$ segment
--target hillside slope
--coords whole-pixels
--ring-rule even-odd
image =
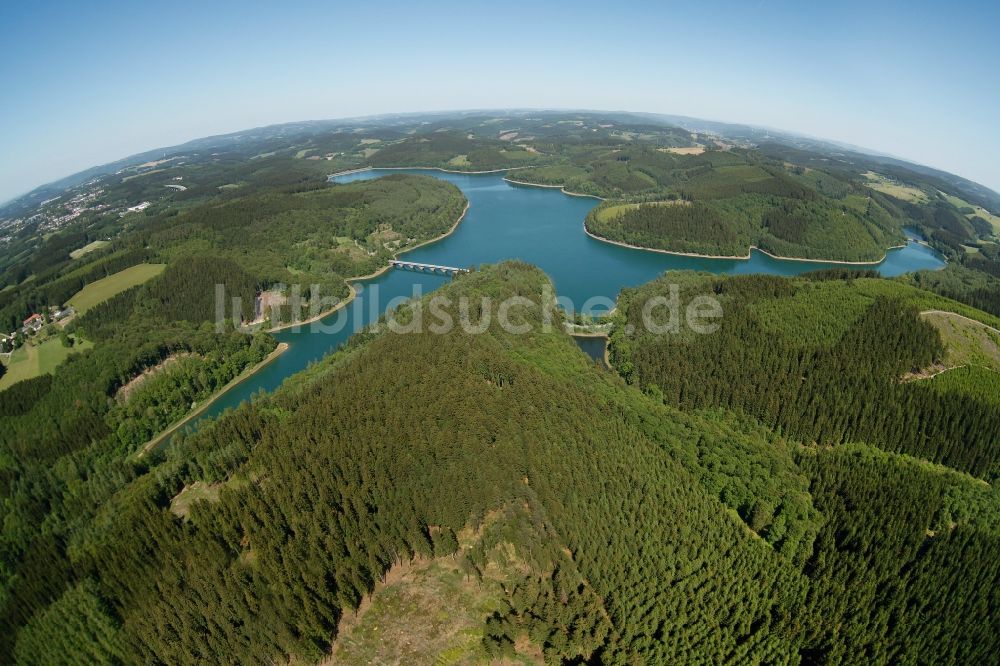
[[[996,492],[970,476],[860,444],[832,449],[805,446],[770,433],[749,418],[716,411],[680,412],[590,363],[561,330],[558,313],[542,300],[543,274],[525,264],[507,263],[459,277],[437,296],[502,299],[518,294],[544,306],[513,308],[512,322],[528,324],[531,332],[514,336],[493,323],[484,334],[366,332],[274,393],[244,406],[169,450],[168,457],[121,491],[69,539],[65,593],[38,609],[18,635],[15,653],[27,664],[68,643],[79,650],[61,656],[81,660],[85,650],[102,646],[129,662],[324,660],[343,613],[356,608],[390,567],[418,559],[455,557],[467,576],[497,579],[490,565],[502,552],[506,570],[498,605],[481,615],[484,654],[602,663],[796,663],[804,661],[986,661],[998,649],[991,600],[1000,577]],[[193,502],[185,520],[170,511],[170,499],[197,481],[214,488],[207,501]],[[396,320],[413,322],[418,306],[405,306]],[[69,630],[74,638],[57,645],[46,638]],[[87,620],[67,627],[60,624],[69,612]],[[543,311],[551,312],[556,325],[545,331]],[[475,544],[462,536],[472,530],[483,536]]]

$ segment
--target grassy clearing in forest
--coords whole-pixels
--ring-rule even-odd
[[[921,316],[938,329],[947,351],[945,365],[951,367],[970,365],[978,366],[1000,371],[1000,332],[979,323],[949,312],[927,312]]]
[[[82,289],[69,299],[68,303],[74,307],[78,313],[82,314],[93,307],[127,289],[145,282],[161,273],[165,268],[167,264],[156,264],[142,263],[86,285]]]
[[[185,487],[170,501],[170,511],[179,517],[183,518],[187,518],[194,503],[200,500],[208,501],[213,503],[218,501],[219,492],[223,484],[217,483],[205,483],[201,481],[197,481]]]
[[[70,257],[74,259],[81,257],[88,253],[104,247],[110,244],[110,241],[102,240],[95,240],[84,246],[70,252]]]
[[[596,218],[603,223],[618,217],[623,213],[629,210],[636,210],[643,206],[672,205],[690,205],[690,202],[679,200],[657,201],[656,202],[636,203],[620,204],[598,209],[595,213]]]
[[[880,174],[870,171],[864,174],[868,181],[868,186],[878,191],[889,195],[901,200],[916,203],[925,203],[929,200],[927,194],[918,188],[906,185],[892,180]]]
[[[514,653],[499,661],[486,651],[483,640],[486,619],[495,612],[505,612],[505,588],[526,576],[524,566],[511,543],[497,544],[479,576],[467,560],[469,551],[477,545],[483,533],[467,527],[458,533],[459,549],[455,554],[430,558],[419,557],[392,567],[356,611],[346,611],[339,624],[331,656],[323,665],[344,664],[543,664],[543,654],[523,635],[517,644]]]
[[[484,621],[494,611],[502,609],[504,596],[499,577],[486,576],[481,580],[463,573],[459,564],[462,555],[415,560],[392,568],[357,613],[347,612],[341,621],[332,656],[325,664],[362,664],[385,663],[416,664],[448,664],[493,663],[483,644]],[[541,663],[520,654],[520,663]]]
[[[705,152],[704,146],[689,146],[687,147],[678,147],[660,148],[659,151],[682,155],[699,155]]]

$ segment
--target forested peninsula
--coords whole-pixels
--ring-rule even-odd
[[[758,155],[736,151],[711,151],[696,155],[680,155],[649,149],[616,152],[588,165],[587,170],[569,178],[566,189],[597,194],[609,199],[586,217],[586,231],[600,238],[639,247],[706,256],[747,257],[751,245],[779,257],[878,264],[884,257],[886,248],[903,243],[900,227],[901,212],[872,192],[857,188],[830,175],[766,162]],[[518,181],[545,183],[573,173],[563,168],[518,170]]]
[[[989,599],[1000,568],[996,490],[976,478],[995,474],[998,451],[989,441],[954,447],[956,423],[980,432],[994,432],[974,405],[944,404],[934,448],[912,448],[835,403],[830,406],[830,429],[797,415],[803,402],[792,402],[785,435],[748,416],[768,411],[750,404],[731,413],[713,407],[711,387],[680,402],[655,363],[680,356],[692,368],[727,377],[736,389],[746,371],[720,364],[712,354],[650,354],[642,333],[616,342],[614,360],[629,382],[589,362],[559,325],[544,333],[538,308],[515,309],[513,322],[533,325],[531,335],[510,335],[494,324],[482,335],[365,333],[273,394],[241,407],[171,448],[149,473],[137,472],[69,541],[70,570],[21,570],[46,586],[19,590],[20,608],[32,608],[56,585],[67,591],[24,625],[15,654],[72,648],[115,658],[174,663],[200,660],[321,660],[329,650],[358,662],[382,649],[342,623],[396,566],[452,579],[456,596],[478,588],[494,609],[466,628],[483,638],[460,649],[471,659],[585,660],[605,663],[707,661],[792,662],[866,653],[872,662],[988,660],[995,646]],[[748,297],[758,318],[778,299],[793,303],[810,292],[859,294],[851,321],[797,324],[810,342],[834,351],[826,362],[839,371],[837,349],[869,344],[878,360],[875,330],[891,330],[907,354],[867,370],[881,390],[905,367],[932,361],[942,345],[906,303],[924,293],[828,275],[805,280],[689,277],[685,289]],[[451,300],[543,295],[544,275],[528,265],[507,263],[459,277],[444,292]],[[370,612],[394,626],[408,626],[431,609],[375,606],[357,619],[362,629]],[[88,618],[56,645],[44,639],[72,614]],[[643,294],[657,291],[655,283],[626,299],[619,317],[628,321]],[[433,602],[464,618],[460,599],[443,592]],[[408,594],[410,581],[402,574],[384,589]],[[881,411],[896,398],[875,396]]]
[[[0,208],[0,326],[0,452],[0,663],[279,663],[990,663],[999,652],[996,590],[1000,588],[1000,195],[951,174],[826,144],[710,124],[687,129],[651,116],[603,113],[501,112],[290,124],[200,140],[90,170]],[[465,325],[480,322],[505,298],[531,303],[506,312],[523,335],[504,330],[495,311],[480,335],[458,326],[443,334],[372,326],[265,392],[156,447],[147,446],[277,353],[276,329],[295,316],[291,285],[319,285],[323,303],[302,302],[306,317],[348,302],[352,279],[384,270],[392,256],[451,233],[469,203],[458,188],[433,176],[399,173],[347,183],[330,183],[329,174],[383,166],[507,172],[507,179],[604,199],[580,223],[601,239],[673,252],[741,257],[752,245],[779,256],[874,262],[912,231],[948,259],[946,268],[892,277],[846,267],[789,277],[671,271],[644,284],[628,281],[607,318],[576,312],[572,321],[610,332],[606,364],[592,362],[564,331],[569,315],[550,300],[557,289],[538,268],[516,260],[470,268],[427,297],[394,308],[394,320],[411,323],[435,294],[449,299],[441,311]],[[723,313],[713,334],[662,329],[673,300],[716,299]],[[215,285],[240,304],[217,328]]]

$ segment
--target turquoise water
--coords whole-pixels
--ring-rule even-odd
[[[836,265],[827,263],[777,260],[754,250],[749,260],[723,260],[686,257],[620,247],[590,238],[583,232],[583,219],[598,200],[565,195],[556,189],[515,186],[503,181],[503,174],[466,175],[432,171],[411,170],[407,172],[429,174],[457,185],[471,203],[467,215],[454,233],[442,240],[405,254],[406,260],[460,267],[517,258],[539,266],[551,277],[559,295],[570,299],[577,310],[599,312],[610,308],[621,287],[643,284],[669,269],[690,269],[730,274],[759,273],[791,275]],[[321,322],[328,331],[312,331],[308,324],[299,331],[285,330],[274,334],[279,341],[290,343],[290,348],[269,365],[221,397],[197,421],[211,417],[248,399],[259,390],[272,391],[286,378],[336,348],[353,333],[377,319],[386,308],[401,299],[429,292],[452,279],[446,276],[393,269],[372,280],[355,283],[360,292],[354,302]],[[936,269],[945,265],[936,252],[912,240],[903,248],[889,251],[886,259],[875,268],[888,277],[921,269]],[[335,183],[375,178],[398,171],[372,170],[336,177]]]

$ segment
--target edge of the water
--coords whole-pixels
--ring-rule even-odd
[[[193,410],[143,445],[137,453],[137,457],[141,458],[160,446],[182,427],[201,414],[230,390],[250,378],[285,352],[291,346],[286,342],[281,342],[262,360],[250,368],[242,372],[220,389],[209,396]]]
[[[882,264],[887,258],[889,250],[905,248],[907,244],[889,246],[880,259],[871,261],[852,261],[782,256],[771,253],[755,245],[750,245],[746,255],[714,255],[667,250],[666,249],[646,247],[609,239],[594,233],[588,229],[585,222],[583,228],[585,233],[592,238],[602,242],[632,249],[678,256],[720,260],[736,260],[745,261],[751,259],[754,249],[759,252],[779,261],[790,261],[812,263],[875,266]]]
[[[520,166],[486,170],[466,170],[446,169],[441,167],[425,166],[397,166],[393,167],[379,166],[370,166],[361,167],[333,173],[328,175],[328,179],[358,173],[370,171],[389,170],[433,170],[448,173],[477,175],[486,174],[499,173],[528,168],[530,166]]]
[[[180,428],[201,414],[216,401],[233,388],[251,377],[289,348],[290,343],[282,342],[268,357],[230,382],[208,398],[192,412],[145,444],[139,452],[140,457],[159,446]],[[872,262],[852,262],[776,256],[752,245],[746,256],[727,256],[686,253],[632,245],[604,238],[590,232],[584,221],[583,228],[585,233],[596,240],[637,250],[708,259],[747,260],[751,258],[750,252],[755,249],[777,260],[788,261],[861,265],[878,265],[885,261],[887,252],[880,261]],[[348,278],[349,296],[330,309],[303,321],[295,322],[271,328],[266,332],[274,332],[310,323],[327,317],[350,304],[357,296],[354,282],[373,279],[391,269],[393,265],[389,264],[367,275]],[[476,175],[506,172],[530,167],[517,167],[480,171],[469,171],[451,170],[438,167],[377,167],[368,166],[330,174],[328,178],[375,170],[430,170],[448,173]],[[455,232],[471,207],[468,199],[462,213],[445,233],[394,253],[394,259],[406,253],[443,240]],[[606,201],[600,196],[568,191],[561,185],[537,184],[503,177],[504,181],[512,184],[558,190],[568,196],[583,197]],[[605,364],[611,368],[607,345],[605,351]],[[577,335],[577,337],[609,337],[601,334]],[[905,248],[904,244],[889,249]]]
[[[367,275],[351,277],[346,279],[350,292],[348,296],[332,308],[301,321],[291,322],[267,329],[269,333],[304,325],[325,318],[350,304],[357,297],[357,291],[354,286],[355,282],[373,279],[383,274],[392,268],[392,264],[388,264]],[[391,256],[394,260],[407,253],[422,247],[442,241],[456,231],[459,225],[465,217],[471,204],[467,201],[461,214],[447,231],[440,235],[396,252]]]
[[[141,448],[139,454],[139,458],[157,448],[175,432],[201,414],[226,393],[254,375],[292,346],[287,342],[281,342],[265,359],[229,382],[223,387],[208,397],[201,405],[152,439]],[[295,322],[268,329],[268,333],[308,324],[328,316],[349,305],[357,297],[357,290],[354,285],[355,282],[372,279],[379,276],[393,267],[390,263],[371,273],[346,279],[350,292],[349,296],[330,309],[303,321]],[[445,233],[394,253],[394,259],[405,253],[430,244],[438,242],[449,236],[457,229],[469,210],[470,202],[466,201],[463,211],[453,224]]]
[[[658,248],[654,248],[630,244],[605,238],[590,231],[584,222],[583,226],[585,233],[596,240],[632,249],[648,251],[678,256],[709,259],[728,260],[751,260],[752,251],[756,250],[776,260],[849,265],[879,265],[886,260],[889,250],[905,248],[907,244],[889,246],[880,259],[871,261],[850,261],[830,259],[821,259],[801,257],[790,257],[773,254],[755,245],[750,245],[746,255],[715,255],[675,251]],[[608,200],[600,196],[569,191],[562,185],[532,183],[505,177],[503,181],[522,186],[556,189],[569,196],[588,197],[603,201]]]
[[[504,176],[503,181],[513,184],[530,187],[534,187],[552,189],[557,189],[564,194],[571,196],[597,199],[600,201],[606,201],[606,199],[597,195],[573,192],[565,189],[563,185],[540,184],[517,180],[505,177]]]

